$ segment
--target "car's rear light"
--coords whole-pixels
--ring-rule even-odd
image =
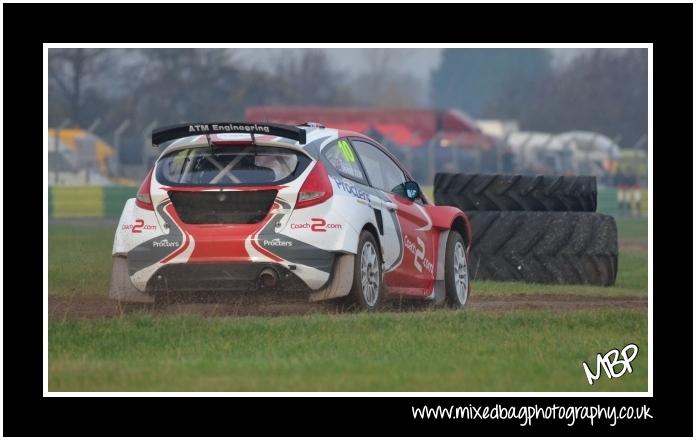
[[[137,192],[136,199],[136,206],[148,210],[154,210],[151,198],[150,192],[151,180],[154,167],[148,173]]]
[[[331,183],[327,172],[322,162],[318,161],[315,164],[309,175],[303,184],[299,192],[296,204],[294,209],[300,209],[316,205],[325,201],[332,197],[333,191]]]

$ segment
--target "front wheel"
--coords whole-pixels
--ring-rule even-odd
[[[353,304],[359,308],[364,310],[371,311],[376,310],[380,305],[383,299],[381,259],[376,241],[372,234],[367,231],[363,231],[360,236],[357,253],[355,260],[353,285],[348,297]]]
[[[466,252],[466,246],[460,233],[456,231],[450,231],[447,242],[445,263],[446,299],[449,306],[456,308],[463,308],[466,304],[468,300],[470,287],[469,282],[467,257]]]

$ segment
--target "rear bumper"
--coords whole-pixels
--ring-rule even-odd
[[[147,283],[146,292],[151,293],[188,292],[251,292],[259,289],[281,291],[309,291],[310,289],[304,281],[292,270],[280,264],[265,262],[228,262],[224,263],[194,263],[168,264],[161,267],[152,275]],[[275,270],[278,275],[278,281],[276,286],[272,288],[261,286],[260,275],[263,270],[269,268]]]
[[[156,296],[171,298],[192,298],[190,294],[195,294],[195,303],[202,298],[199,294],[211,294],[218,298],[225,298],[236,293],[295,293],[308,294],[309,301],[319,301],[348,295],[353,281],[354,254],[338,254],[330,277],[320,289],[311,289],[293,269],[293,264],[286,267],[279,264],[266,262],[218,263],[193,263],[171,264],[159,267],[151,278],[147,281],[145,291],[138,290],[131,282],[125,256],[115,256],[112,277],[111,298],[123,301],[153,303]],[[270,269],[275,270],[278,275],[277,285],[271,288],[263,286],[260,279],[261,272]]]

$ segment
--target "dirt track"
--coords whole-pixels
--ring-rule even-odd
[[[206,316],[266,316],[299,315],[315,313],[342,313],[341,307],[331,303],[308,303],[304,297],[278,299],[268,295],[268,297],[241,298],[220,303],[186,304],[171,304],[154,307],[136,307],[135,310],[145,310],[156,315],[168,315],[185,313]],[[472,297],[468,306],[468,310],[499,312],[518,310],[546,310],[567,311],[587,309],[647,309],[647,298],[634,297],[624,298],[606,298],[572,295],[517,295],[508,297],[492,296],[478,296]],[[49,296],[49,320],[73,319],[96,319],[121,316],[132,311],[124,309],[103,295],[83,296]],[[394,302],[387,307],[395,311],[422,310],[426,307],[420,303],[404,303]]]

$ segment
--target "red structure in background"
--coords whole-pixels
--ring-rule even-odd
[[[495,145],[495,140],[483,134],[472,119],[462,112],[453,109],[445,110],[357,107],[312,107],[267,106],[263,107],[248,107],[244,118],[250,121],[270,121],[279,123],[298,124],[311,121],[330,127],[356,131],[372,136],[376,133],[401,147],[412,148],[423,147],[437,135],[440,146],[488,150]]]

